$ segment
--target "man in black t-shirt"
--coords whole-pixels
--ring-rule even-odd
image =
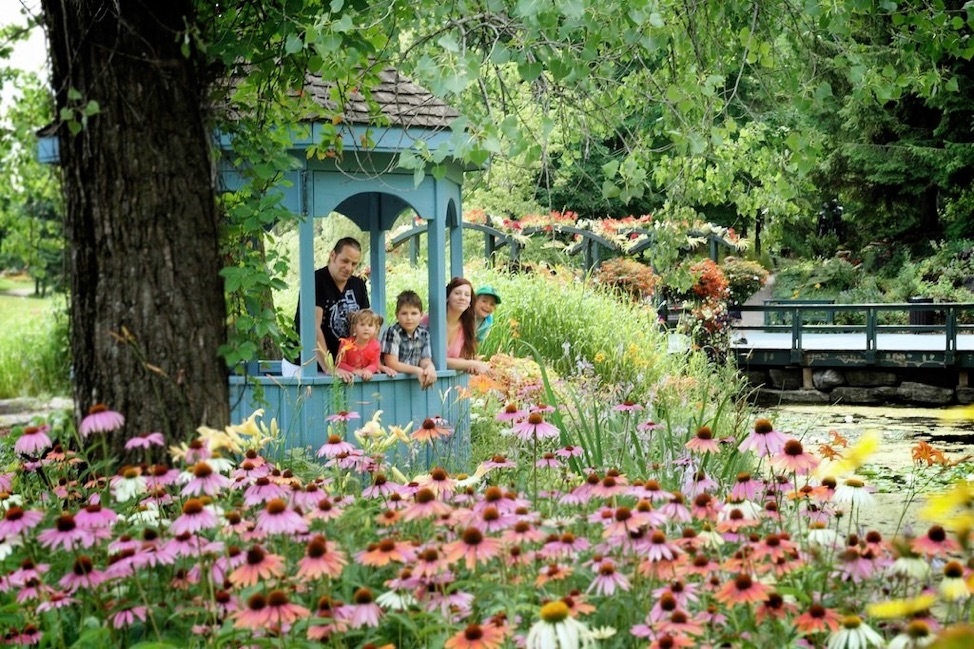
[[[354,274],[361,261],[361,246],[355,238],[347,237],[339,240],[330,254],[328,265],[315,271],[315,297],[316,345],[318,366],[321,371],[328,372],[339,350],[339,339],[350,335],[350,314],[370,306],[366,283]],[[295,314],[295,328],[300,338],[300,299]],[[335,376],[346,381],[348,372],[336,369]],[[284,375],[296,373],[296,367],[285,365]]]

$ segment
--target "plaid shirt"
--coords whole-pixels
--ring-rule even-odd
[[[418,367],[422,359],[432,357],[429,332],[427,328],[420,326],[416,328],[411,336],[407,335],[404,329],[397,323],[386,329],[383,335],[381,349],[383,354],[394,354],[400,362],[409,365]]]

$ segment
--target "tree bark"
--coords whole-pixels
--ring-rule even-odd
[[[116,4],[82,0],[43,0],[58,115],[97,100],[100,109],[75,136],[62,119],[57,129],[65,199],[74,395],[79,418],[96,402],[125,414],[127,426],[111,440],[115,450],[130,436],[161,429],[171,441],[189,438],[201,423],[220,428],[228,421],[227,371],[216,350],[226,339],[226,309],[220,267],[220,226],[215,200],[210,131],[203,108],[206,86],[204,56],[191,45],[186,56],[180,50],[187,29],[194,26],[195,12],[192,0],[128,0]]]

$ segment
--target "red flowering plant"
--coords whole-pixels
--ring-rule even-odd
[[[712,259],[705,259],[692,262],[685,262],[668,278],[668,287],[671,298],[682,302],[685,317],[681,319],[680,328],[683,333],[689,335],[694,345],[718,356],[726,352],[729,345],[730,321],[728,310],[728,300],[730,296],[730,286],[720,267]]]
[[[617,290],[634,301],[641,302],[650,300],[654,295],[660,282],[659,276],[655,274],[650,266],[630,258],[624,257],[618,257],[603,262],[593,274],[592,278],[596,284]]]

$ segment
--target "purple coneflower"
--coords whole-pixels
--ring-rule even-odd
[[[356,412],[344,411],[340,411],[326,417],[326,420],[332,422],[345,422],[353,420],[360,419],[360,414]]]
[[[124,426],[125,420],[124,416],[117,412],[109,410],[106,405],[99,403],[90,407],[87,416],[82,420],[79,431],[82,438],[87,438],[90,434],[103,432],[108,433],[119,429]]]
[[[788,438],[782,433],[774,429],[772,423],[767,419],[761,418],[756,421],[752,431],[739,446],[739,450],[744,451],[752,451],[760,457],[767,455],[773,455],[780,452]]]
[[[186,480],[186,484],[181,491],[182,495],[190,496],[201,495],[213,496],[230,486],[230,480],[226,477],[214,470],[208,462],[200,461],[192,466],[189,471],[182,474],[181,479]]]
[[[527,441],[535,439],[541,439],[558,437],[560,433],[558,428],[552,424],[544,421],[543,415],[539,412],[532,412],[525,420],[515,425],[513,429],[514,434],[520,439]]]
[[[818,466],[819,460],[813,456],[805,452],[800,441],[793,439],[788,439],[784,444],[781,450],[772,456],[770,464],[777,469],[794,473],[798,475],[805,475]]]
[[[44,516],[43,512],[31,510],[27,510],[15,505],[8,507],[2,520],[0,520],[0,538],[14,537],[26,530],[31,529],[43,520]]]
[[[496,419],[500,421],[517,421],[527,416],[527,412],[519,409],[514,403],[508,403],[501,412],[496,415]]]
[[[169,529],[172,534],[177,535],[196,532],[206,529],[210,529],[216,527],[218,523],[216,515],[210,509],[206,508],[200,499],[190,498],[184,504],[182,508],[182,514],[170,525]]]
[[[697,430],[694,436],[685,445],[686,448],[694,452],[703,453],[719,453],[720,449],[718,443],[714,438],[712,430],[709,426],[700,426]]]
[[[65,575],[58,583],[70,593],[73,593],[80,588],[86,588],[91,589],[96,587],[105,581],[106,577],[103,572],[95,569],[91,559],[85,555],[81,555],[74,562],[72,570]]]
[[[304,534],[308,532],[308,524],[300,514],[289,508],[284,500],[275,497],[267,503],[265,509],[258,514],[255,528],[256,532],[267,534],[286,534],[291,535]]]
[[[382,609],[375,603],[372,592],[367,588],[362,587],[356,590],[352,598],[353,603],[346,606],[341,607],[341,617],[345,618],[350,628],[377,627],[383,614]]]
[[[340,436],[336,434],[330,434],[325,444],[320,447],[317,452],[317,457],[323,457],[334,458],[351,453],[356,448],[351,443],[345,440]]]
[[[51,441],[47,433],[51,428],[46,425],[40,426],[28,426],[24,428],[22,433],[15,443],[14,450],[17,454],[28,455],[34,455],[43,451],[51,446]]]
[[[153,432],[133,437],[128,440],[125,445],[126,450],[138,448],[148,449],[153,446],[163,447],[165,444],[164,438],[161,432]]]

